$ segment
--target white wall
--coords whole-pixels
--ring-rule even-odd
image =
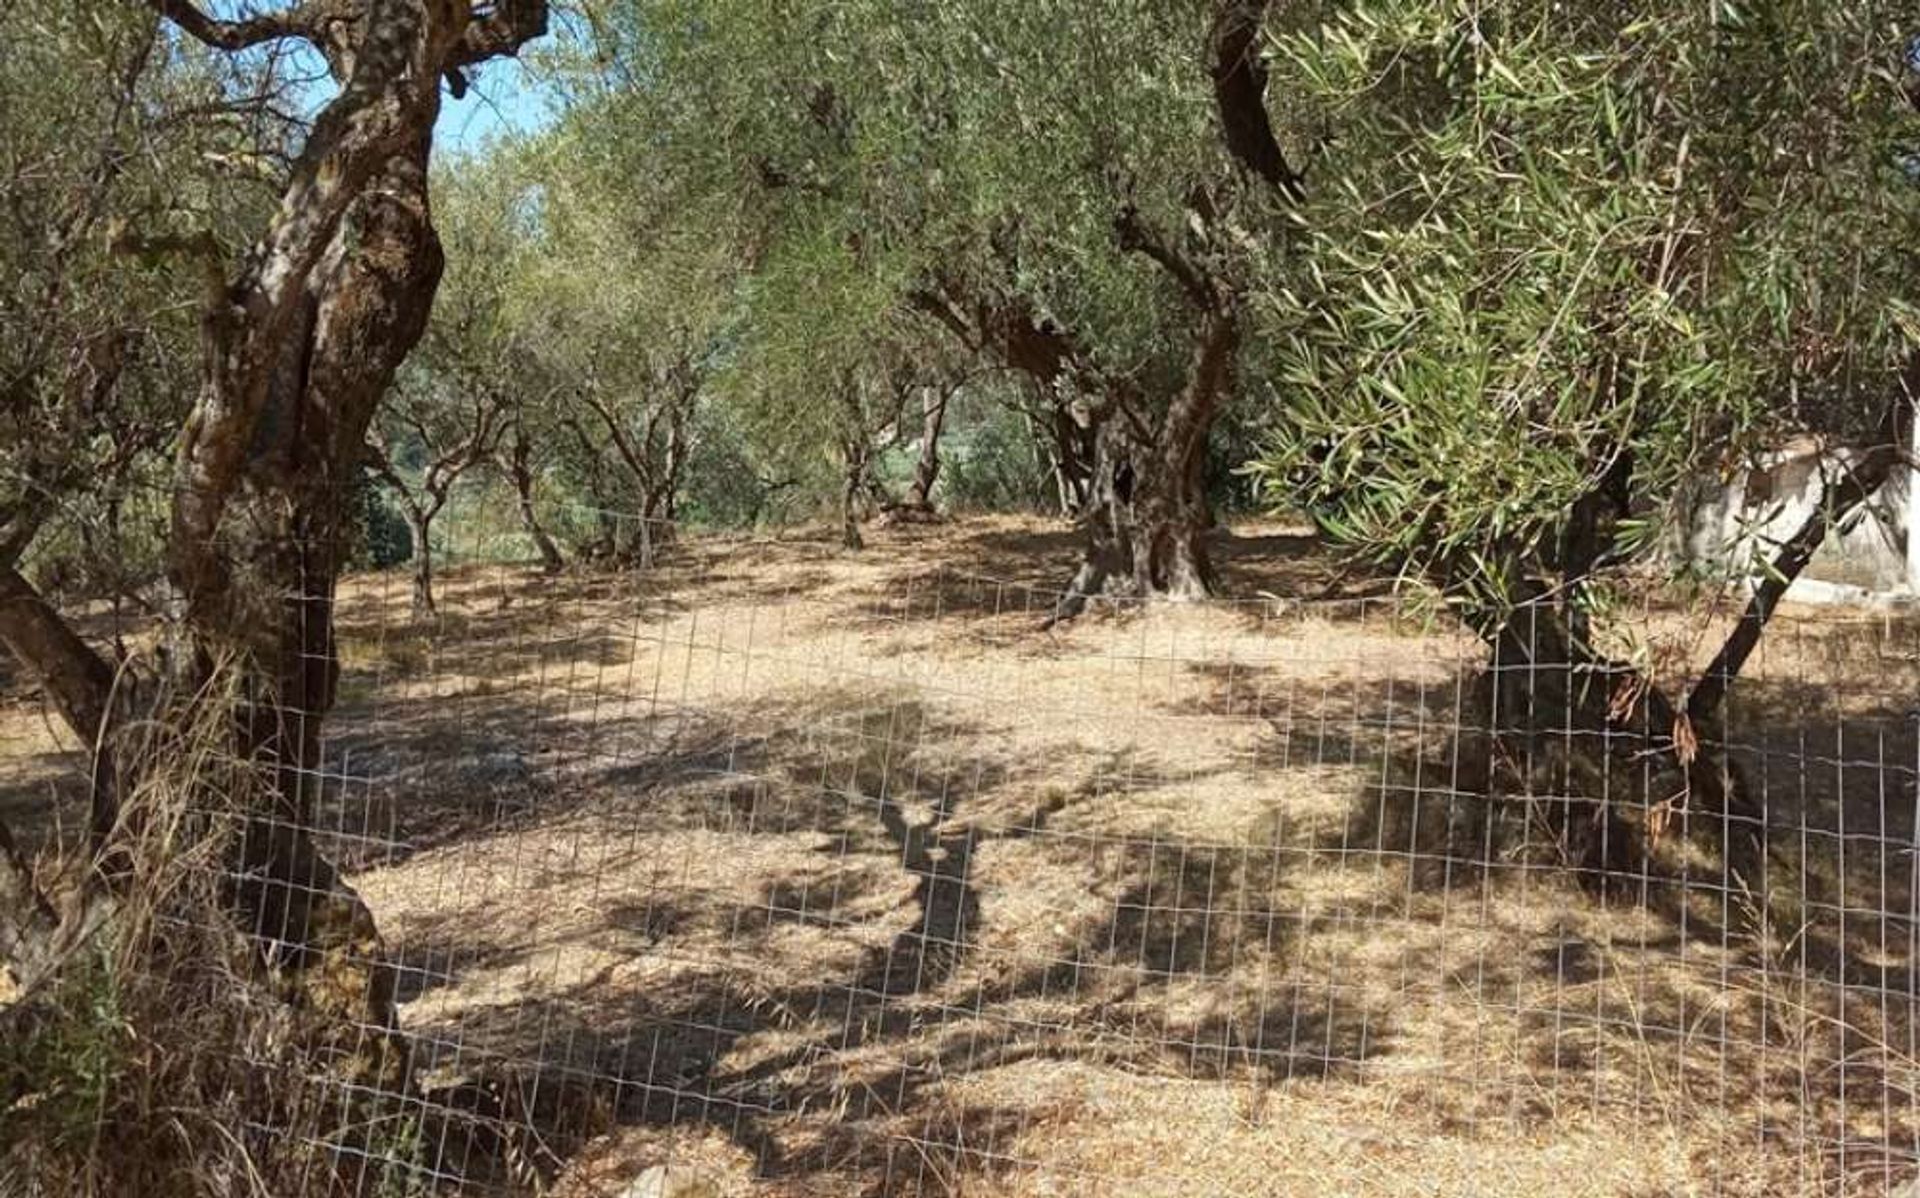
[[[1704,481],[1683,507],[1676,548],[1682,561],[1712,577],[1755,578],[1783,541],[1803,525],[1850,451],[1827,453],[1799,446],[1770,456],[1755,469],[1738,471],[1729,482]],[[1920,561],[1909,562],[1909,530],[1920,515],[1920,495],[1913,494],[1910,470],[1898,469],[1859,517],[1831,534],[1802,577],[1813,586],[1796,585],[1789,597],[1803,599],[1829,598],[1855,587],[1870,592],[1911,591],[1909,569],[1920,572]],[[1840,590],[1818,583],[1842,584]]]

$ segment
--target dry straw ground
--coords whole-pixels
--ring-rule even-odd
[[[1297,529],[1249,527],[1221,546],[1230,589],[1241,603],[1099,612],[1050,632],[1039,623],[1074,554],[1070,536],[997,518],[883,531],[857,556],[818,540],[689,541],[648,574],[615,579],[474,563],[446,571],[440,618],[412,624],[401,577],[350,579],[339,612],[346,669],[325,818],[403,969],[404,1025],[420,1039],[423,1084],[474,1119],[431,1124],[426,1163],[466,1185],[612,1196],[649,1165],[676,1161],[737,1195],[1735,1195],[1888,1193],[1916,1172],[1914,822],[1919,629],[1889,616],[1790,611],[1743,682],[1724,729],[1768,811],[1766,877],[1727,879],[1702,855],[1596,886],[1559,864],[1535,824],[1472,792],[1472,686],[1485,654],[1470,638],[1409,614],[1374,580],[1342,574]],[[17,705],[1,728],[0,806],[44,820],[64,759],[32,708]],[[1670,667],[1711,647],[1697,622],[1661,609],[1632,626],[1654,662]]]

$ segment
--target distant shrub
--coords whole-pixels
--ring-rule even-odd
[[[409,561],[414,553],[411,531],[381,487],[364,471],[354,485],[349,508],[350,529],[348,533],[349,565],[359,568],[384,569]]]

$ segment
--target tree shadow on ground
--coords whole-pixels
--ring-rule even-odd
[[[1042,626],[1054,613],[1076,571],[1085,536],[1069,527],[1046,529],[1018,526],[922,535],[918,543],[911,532],[888,546],[900,567],[859,604],[859,611],[875,628],[962,621],[965,635],[979,642],[1001,646],[1019,644],[1031,651],[1058,651],[1057,639],[1045,635]],[[1384,594],[1377,582],[1365,581],[1330,564],[1317,537],[1303,533],[1249,530],[1243,534],[1219,527],[1207,539],[1219,572],[1219,592],[1226,600],[1243,602],[1255,618],[1276,598],[1360,598]],[[1145,606],[1139,598],[1119,595],[1099,597],[1076,621],[1081,626],[1132,617]]]
[[[1760,817],[1734,821],[1686,806],[1682,776],[1623,734],[1597,752],[1574,732],[1543,730],[1537,762],[1500,769],[1474,667],[1465,663],[1452,684],[1353,683],[1270,708],[1244,671],[1214,671],[1200,710],[1270,724],[1265,761],[1336,761],[1366,780],[1344,817],[1319,829],[1295,869],[1310,873],[1315,857],[1389,872],[1404,898],[1384,912],[1390,923],[1437,927],[1466,911],[1484,942],[1463,961],[1431,960],[1414,969],[1497,999],[1514,1037],[1507,1061],[1516,1074],[1473,1119],[1635,1113],[1652,1091],[1687,1118],[1727,1120],[1761,1142],[1819,1158],[1845,1144],[1862,1158],[1910,1159],[1920,1142],[1912,1051],[1919,994],[1911,933],[1914,778],[1915,729],[1901,702],[1849,703],[1799,677],[1743,678],[1718,741],[1767,799]],[[1641,838],[1624,868],[1601,871],[1575,841],[1601,827],[1608,808],[1625,808]],[[1714,849],[1732,824],[1760,841],[1761,876],[1747,876]],[[1807,753],[1808,732],[1856,750]],[[1665,830],[1649,813],[1667,807]]]
[[[1462,1096],[1436,1086],[1428,1116],[1466,1125],[1631,1111],[1652,1087],[1778,1132],[1780,1102],[1803,1103],[1802,1134],[1830,1139],[1863,1136],[1861,1095],[1899,1084],[1889,1045],[1905,1034],[1894,977],[1842,986],[1813,960],[1818,952],[1858,962],[1868,943],[1803,931],[1795,959],[1777,959],[1711,861],[1652,861],[1614,890],[1581,887],[1579,860],[1554,839],[1599,801],[1647,804],[1658,780],[1550,777],[1530,793],[1488,793],[1461,760],[1477,752],[1471,662],[1449,677],[1346,678],[1290,687],[1280,666],[1197,665],[1179,711],[1266,728],[1250,767],[1273,779],[1332,768],[1357,787],[1344,811],[1310,819],[1276,791],[1272,824],[1231,845],[1171,833],[1086,835],[1079,810],[1123,773],[1134,787],[1199,779],[1149,762],[996,762],[985,730],[927,708],[910,687],[887,693],[856,687],[742,710],[601,720],[573,763],[542,768],[560,780],[519,825],[471,827],[440,842],[568,825],[575,869],[600,874],[592,923],[501,941],[498,913],[401,934],[399,948],[426,961],[409,995],[423,998],[578,951],[580,967],[517,982],[506,999],[428,1011],[410,1026],[429,1044],[453,1045],[464,1076],[439,1091],[469,1178],[503,1181],[512,1160],[550,1177],[618,1127],[712,1127],[752,1156],[764,1183],[817,1182],[877,1193],[943,1193],[1018,1166],[1036,1126],[1068,1113],[966,1097],[963,1082],[1021,1062],[1046,1062],[1250,1085],[1352,1077],[1403,1040],[1405,1012],[1471,987],[1500,1077]],[[1089,903],[1062,905],[1052,938],[1014,949],[993,938],[1001,854],[1017,849],[1057,861]],[[788,845],[747,882],[703,879],[698,854],[752,856],[755,843]],[[522,717],[466,729],[543,740],[577,733],[558,714],[550,728]],[[1465,957],[1443,935],[1465,901],[1485,938]],[[577,840],[594,821],[629,848],[581,855]],[[788,946],[796,933],[833,939],[833,949],[797,963]],[[1352,895],[1307,903],[1303,886],[1365,881]],[[637,895],[607,880],[652,869]],[[1723,1096],[1729,1076],[1748,1083],[1731,1107]],[[566,876],[538,884],[564,905]],[[678,959],[652,974],[631,961]]]
[[[1010,587],[1033,589],[1042,594],[1063,589],[1076,570],[1086,542],[1084,532],[1063,521],[1057,525],[1004,525],[973,528],[963,525],[945,533],[903,531],[890,534],[889,547],[897,539],[910,553],[918,546],[934,553],[925,564],[950,566],[955,561],[967,562],[966,570]],[[1266,593],[1291,596],[1323,595],[1349,576],[1328,560],[1319,537],[1307,531],[1277,531],[1263,524],[1239,529],[1220,525],[1207,534],[1208,550],[1218,570],[1221,595],[1230,598]]]
[[[1896,684],[1876,702],[1823,706],[1832,692],[1785,667],[1741,682],[1720,736],[1762,781],[1776,878],[1736,878],[1694,841],[1681,808],[1663,853],[1590,887],[1568,839],[1606,803],[1649,809],[1669,798],[1672,779],[1649,767],[1523,769],[1529,788],[1492,789],[1471,656],[1429,677],[1394,642],[1366,670],[1327,675],[1294,659],[1336,655],[1313,626],[1268,623],[1293,638],[1271,661],[1190,663],[1166,710],[1264,731],[1245,764],[1273,787],[1271,823],[1230,844],[1175,832],[1088,834],[1078,817],[1114,775],[1148,786],[1153,763],[999,761],[989,731],[928,708],[915,692],[853,688],[721,712],[651,707],[581,720],[571,698],[531,713],[481,697],[463,714],[428,694],[385,713],[382,752],[406,753],[423,798],[457,778],[460,743],[558,745],[500,784],[502,809],[469,786],[469,815],[408,837],[413,853],[560,830],[556,874],[533,901],[596,903],[593,923],[513,936],[512,911],[489,910],[406,931],[395,943],[426,961],[410,998],[465,1000],[413,1014],[432,1072],[451,1053],[453,1078],[437,1091],[469,1178],[553,1175],[618,1127],[709,1126],[751,1155],[769,1184],[808,1181],[871,1193],[945,1193],[1018,1166],[1036,1128],[1071,1114],[968,1095],[963,1082],[1020,1062],[1069,1063],[1173,1079],[1352,1079],[1407,1043],[1412,1008],[1469,993],[1478,1040],[1444,1042],[1449,1067],[1488,1074],[1466,1097],[1436,1085],[1426,1114],[1450,1126],[1540,1125],[1571,1113],[1640,1112],[1650,1092],[1776,1143],[1882,1150],[1906,1133],[1903,1114],[1875,1130],[1883,1094],[1900,1093],[1915,988],[1898,913],[1910,909],[1911,763],[1916,750]],[[1061,928],[1013,947],[995,935],[1009,852],[1015,868],[1044,866],[1072,879],[1046,917]],[[895,583],[927,599],[865,614],[942,629],[1004,608]],[[1311,770],[1345,788],[1329,813],[1294,810],[1287,782]],[[731,881],[702,878],[706,856],[766,859]],[[465,994],[476,979],[518,970],[495,996]],[[583,900],[567,891],[566,871],[602,874]],[[1359,890],[1307,901],[1314,884],[1358,880]],[[794,936],[817,937],[832,950],[796,958]],[[573,953],[580,967],[538,974],[539,962]],[[580,855],[589,833],[629,847]]]
[[[600,819],[633,840],[635,857],[593,856],[602,903],[578,935],[596,951],[564,986],[445,1008],[408,1024],[426,1046],[428,1076],[457,1056],[463,1076],[438,1091],[467,1180],[504,1184],[512,1162],[534,1158],[551,1175],[595,1135],[618,1125],[709,1124],[751,1152],[763,1180],[836,1177],[869,1193],[942,1193],[968,1176],[1003,1167],[1037,1113],[955,1099],[955,1083],[1020,1061],[1082,1062],[1140,1073],[1274,1081],[1338,1076],[1392,1045],[1388,1024],[1361,1004],[1327,1005],[1313,988],[1265,994],[1253,979],[1287,954],[1298,919],[1281,908],[1285,877],[1273,852],[1155,839],[1098,848],[1053,833],[1053,823],[1090,799],[1112,762],[1080,762],[1078,787],[1060,788],[1061,761],[980,767],[981,729],[930,710],[910,694],[837,693],[796,708],[763,707],[606,773],[577,810],[547,809],[541,822]],[[568,950],[554,935],[521,939],[483,913],[463,933],[447,918],[396,934],[400,955],[450,967],[407,993],[438,998],[464,983],[453,962],[496,973]],[[672,884],[616,896],[610,879],[680,835],[739,859],[780,849],[747,892],[716,863],[690,862]],[[1024,869],[1056,869],[1081,897],[1070,909],[983,913],[982,860],[1013,853]],[[1051,925],[1044,946],[1009,947],[1003,938],[1021,921]],[[816,933],[839,937],[807,966],[791,946]]]

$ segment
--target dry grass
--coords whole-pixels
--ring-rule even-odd
[[[321,981],[340,982],[354,1011],[366,986],[360,963],[335,958],[310,967],[299,984],[268,964],[234,921],[233,862],[265,781],[261,771],[236,753],[234,703],[223,672],[190,704],[170,705],[124,727],[116,758],[123,787],[111,887],[51,842],[39,854],[39,884],[61,916],[56,970],[0,1006],[0,1196],[7,1198],[268,1198],[271,1194],[398,1195],[414,1192],[423,1154],[418,1116],[387,1096],[402,1073],[392,1039],[328,1006]]]
[[[1795,612],[1769,638],[1723,729],[1768,803],[1769,876],[1725,885],[1708,858],[1597,889],[1560,868],[1521,799],[1493,802],[1458,788],[1480,649],[1461,634],[1410,619],[1369,580],[1341,577],[1296,529],[1244,529],[1223,562],[1234,594],[1320,598],[1099,612],[1048,633],[1038,627],[1075,553],[1072,538],[1022,520],[886,529],[858,556],[818,540],[689,542],[643,578],[547,577],[483,564],[444,571],[440,622],[410,624],[402,579],[354,578],[342,588],[343,694],[326,819],[405,976],[403,1016],[434,1096],[501,1131],[439,1141],[433,1163],[469,1183],[611,1196],[649,1164],[683,1161],[730,1195],[1879,1195],[1912,1175],[1919,1136],[1912,965],[1914,627]],[[1664,609],[1641,621],[1640,636],[1663,661],[1702,652],[1698,622]]]
[[[597,1093],[607,1126],[554,1158],[562,1187],[581,1193],[620,1144],[720,1134],[736,1157],[717,1173],[740,1193],[1474,1194],[1877,1193],[1912,1170],[1911,992],[1906,857],[1912,777],[1887,756],[1889,671],[1915,680],[1893,627],[1805,613],[1781,625],[1723,734],[1743,745],[1782,827],[1806,833],[1772,860],[1795,863],[1796,927],[1712,876],[1645,879],[1637,894],[1595,892],[1517,843],[1484,844],[1493,816],[1451,786],[1477,646],[1373,598],[1101,613],[1049,634],[1037,629],[1073,544],[1015,520],[896,531],[857,558],[817,543],[693,545],[647,579],[546,582],[497,568],[460,573],[447,587],[455,628],[434,666],[379,681],[348,739],[398,785],[376,802],[379,833],[359,882],[418,981],[408,1025],[447,1046],[448,1078],[514,1070],[555,1092]],[[1341,581],[1287,529],[1261,529],[1228,561],[1238,593],[1338,595]],[[1710,641],[1677,613],[1653,613],[1642,637],[1669,657]],[[346,621],[392,628],[396,596],[354,593]],[[1825,760],[1804,738],[1838,735]]]

